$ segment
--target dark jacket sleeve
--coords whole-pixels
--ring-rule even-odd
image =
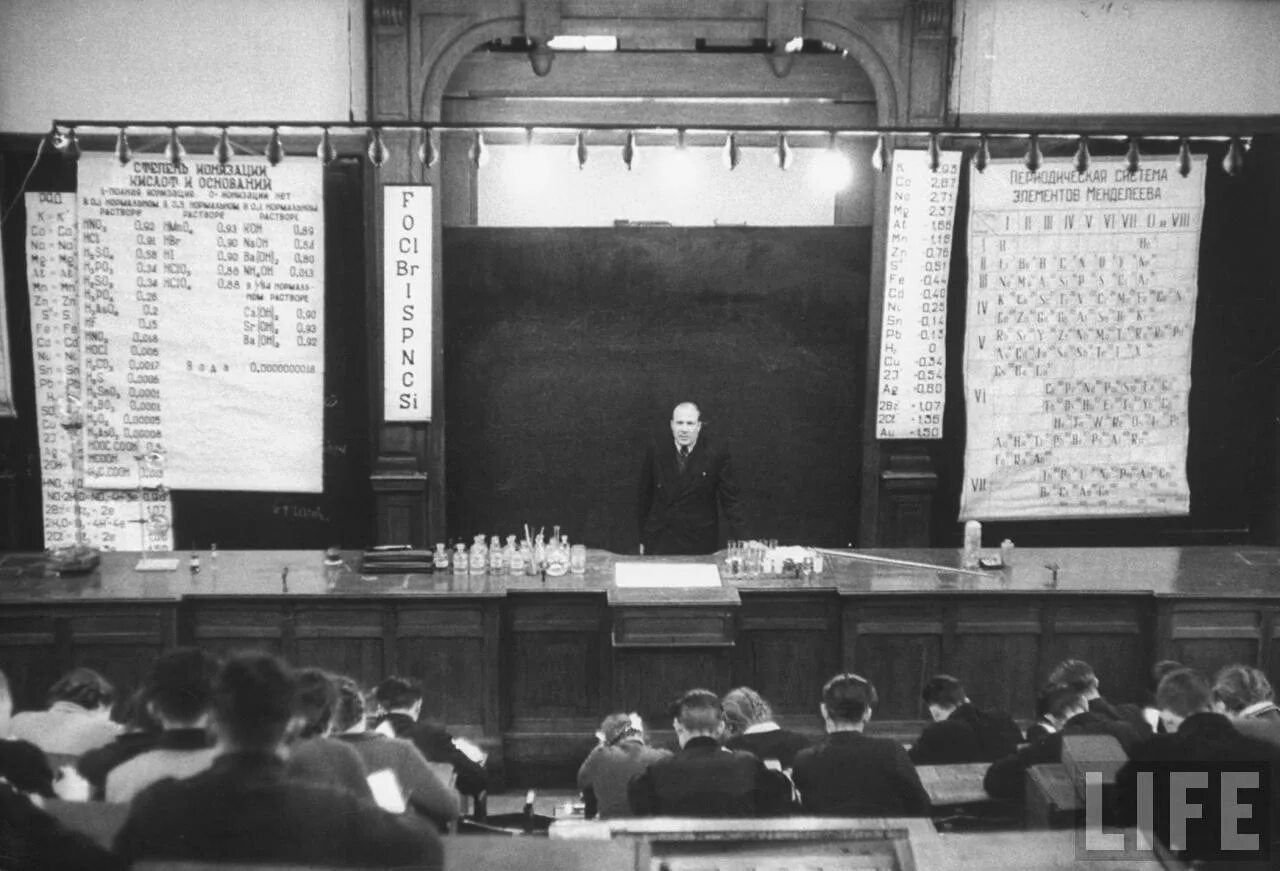
[[[938,723],[931,723],[925,726],[917,740],[908,752],[909,760],[916,765],[929,765],[944,764],[949,761],[949,754],[948,750],[952,742],[948,740],[945,734],[947,730],[945,721]]]
[[[637,816],[648,816],[657,814],[657,803],[653,780],[647,769],[632,778],[628,785],[628,800],[632,813]]]
[[[727,446],[722,453],[718,477],[718,497],[720,507],[726,519],[730,539],[744,539],[747,535],[747,524],[740,496],[740,490],[731,455]]]
[[[929,816],[932,809],[932,803],[920,779],[919,775],[905,751],[900,747],[895,747],[895,759],[898,772],[903,784],[903,805],[905,813],[910,816]]]
[[[1022,802],[1025,797],[1025,777],[1027,769],[1035,765],[1061,762],[1062,732],[1051,734],[993,763],[984,776],[983,788],[991,797],[1013,802]]]
[[[655,462],[655,454],[654,447],[650,444],[645,453],[642,462],[638,481],[637,496],[637,529],[639,542],[643,545],[645,538],[645,524],[651,510],[654,496]]]
[[[756,775],[755,802],[758,815],[782,815],[790,813],[794,808],[792,798],[792,782],[785,774],[770,769],[757,760],[758,769]]]

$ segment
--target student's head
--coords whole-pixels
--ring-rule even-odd
[[[705,689],[691,689],[673,703],[670,710],[673,718],[673,724],[680,746],[683,747],[691,738],[701,736],[719,738],[723,730],[724,722],[723,710],[719,697],[714,693]]]
[[[643,723],[637,713],[618,712],[610,714],[604,718],[597,733],[597,737],[603,746],[614,746],[625,741],[644,741]]]
[[[0,670],[0,740],[9,736],[11,720],[13,709],[13,703],[8,680],[4,672]]]
[[[1175,732],[1186,718],[1194,714],[1212,710],[1212,690],[1207,680],[1200,674],[1190,669],[1181,669],[1170,673],[1161,680],[1156,692],[1156,701],[1161,713],[1161,718],[1169,732]]]
[[[345,676],[336,676],[333,681],[339,695],[332,722],[333,733],[362,732],[366,730],[366,706],[363,694],[359,686],[352,678]]]
[[[1089,710],[1088,699],[1078,686],[1066,683],[1048,684],[1042,689],[1037,698],[1036,707],[1037,715],[1049,720],[1059,730],[1068,720]]]
[[[150,703],[150,690],[149,681],[145,683],[126,696],[118,697],[112,708],[111,719],[124,727],[125,731],[132,733],[159,733],[162,729],[162,725],[153,711],[153,707]]]
[[[732,734],[742,734],[751,726],[772,722],[775,716],[768,702],[753,689],[745,686],[733,689],[724,696],[722,703],[726,728]]]
[[[700,411],[696,404],[686,401],[677,405],[673,410],[671,421],[671,429],[677,446],[692,448],[696,443],[701,428]]]
[[[330,730],[333,714],[338,701],[338,691],[331,676],[325,671],[315,668],[306,668],[296,672],[297,693],[295,701],[297,713],[301,720],[298,737],[302,739],[328,735]]]
[[[1186,668],[1183,664],[1174,660],[1160,660],[1152,668],[1150,676],[1149,689],[1153,698],[1155,692],[1164,676],[1174,671]]]
[[[1052,684],[1062,683],[1074,685],[1081,690],[1086,696],[1090,700],[1100,697],[1099,681],[1092,667],[1086,662],[1076,659],[1069,659],[1061,662],[1051,671],[1048,682]]]
[[[212,704],[213,688],[218,669],[218,662],[203,650],[191,646],[171,650],[161,655],[154,664],[146,685],[146,700],[154,715],[165,728],[197,727],[204,724]]]
[[[830,679],[823,687],[821,709],[828,731],[845,730],[852,728],[860,728],[870,719],[873,709],[878,702],[876,690],[869,680],[852,673],[843,673]]]
[[[296,681],[292,672],[283,661],[269,654],[254,652],[235,655],[222,668],[215,682],[213,705],[215,727],[221,743],[233,749],[278,752],[295,716]]]
[[[53,684],[48,692],[47,699],[49,706],[62,701],[72,703],[91,711],[99,711],[107,717],[117,694],[110,682],[98,672],[88,668],[76,668],[66,673]]]
[[[928,708],[930,715],[935,722],[946,720],[959,706],[968,702],[963,685],[960,680],[950,675],[940,674],[931,678],[923,687],[922,698]]]
[[[374,691],[374,697],[380,707],[386,712],[408,713],[416,719],[420,711],[423,695],[422,688],[416,680],[400,676],[390,676],[378,684]]]
[[[1274,697],[1273,689],[1266,675],[1259,669],[1240,664],[1225,666],[1215,677],[1212,688],[1213,709],[1230,717],[1238,717],[1245,708],[1258,703],[1272,701]]]

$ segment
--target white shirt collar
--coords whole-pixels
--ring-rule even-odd
[[[1273,702],[1269,701],[1261,701],[1245,707],[1237,714],[1237,717],[1251,717],[1261,712],[1275,707]]]
[[[771,732],[780,730],[780,726],[775,722],[769,721],[767,722],[754,724],[745,728],[742,734],[755,734]]]

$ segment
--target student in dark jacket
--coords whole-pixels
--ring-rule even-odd
[[[489,776],[486,766],[486,756],[478,747],[462,739],[454,738],[441,724],[419,719],[423,705],[423,691],[418,681],[398,676],[391,676],[379,683],[374,691],[374,697],[384,715],[377,728],[382,734],[412,740],[428,761],[452,764],[456,775],[455,788],[463,794],[478,799],[486,793]]]
[[[867,737],[863,733],[877,699],[875,688],[869,681],[855,674],[841,674],[829,680],[823,689],[820,708],[828,735],[826,741],[799,752],[794,759],[793,777],[805,814],[841,816],[927,816],[931,809],[930,800],[905,750],[892,739]]]
[[[85,753],[79,757],[76,763],[77,771],[91,784],[91,796],[96,800],[104,799],[106,779],[113,769],[139,755],[155,748],[162,730],[160,723],[151,713],[147,687],[142,687],[117,704],[117,709],[113,713],[113,719],[124,724],[124,730],[113,742]]]
[[[631,781],[627,791],[632,812],[637,815],[716,817],[743,817],[782,814],[790,809],[790,784],[783,774],[770,770],[752,753],[730,750],[719,745],[724,723],[720,698],[708,690],[696,689],[686,693],[672,705],[673,725],[681,750],[673,756],[655,761]]]
[[[732,690],[722,699],[727,737],[724,743],[729,749],[750,751],[768,765],[774,764],[782,770],[789,770],[798,751],[811,745],[810,740],[803,735],[779,726],[767,701],[751,688],[743,686]]]
[[[182,780],[165,779],[146,788],[133,799],[128,817],[114,840],[114,851],[127,863],[185,861],[320,866],[388,867],[438,869],[443,867],[442,843],[429,824],[406,816],[394,816],[347,791],[289,777],[285,772],[286,734],[295,712],[293,699],[296,689],[294,674],[276,657],[257,653],[234,656],[222,669],[214,695],[214,725],[220,753],[210,769]]]
[[[1011,717],[1003,712],[981,710],[971,703],[960,680],[950,675],[940,674],[930,679],[923,688],[922,697],[934,722],[926,727],[908,754],[915,765],[928,765],[990,762],[1014,753],[1022,739],[1021,731]]]
[[[1051,672],[1048,680],[1049,684],[1070,684],[1083,693],[1088,701],[1090,711],[1109,720],[1123,722],[1132,726],[1142,738],[1149,737],[1154,731],[1151,724],[1144,715],[1142,706],[1130,703],[1114,704],[1101,695],[1099,679],[1090,665],[1082,660],[1069,659],[1061,662]]]
[[[1270,807],[1271,855],[1275,857],[1280,830],[1280,750],[1274,745],[1239,734],[1227,717],[1212,711],[1212,691],[1207,680],[1189,668],[1167,674],[1157,689],[1157,701],[1169,734],[1157,735],[1135,747],[1116,777],[1116,825],[1132,825],[1140,819],[1139,794],[1139,775],[1147,773],[1156,811],[1151,815],[1156,837],[1182,861],[1223,859],[1246,860],[1256,857],[1234,852],[1219,855],[1223,821],[1228,819],[1235,832],[1256,832],[1260,826],[1247,813],[1250,808]],[[1270,769],[1269,795],[1260,795],[1246,786],[1235,790],[1236,805],[1247,812],[1243,819],[1236,812],[1225,815],[1220,805],[1222,790],[1214,788],[1188,790],[1187,800],[1200,805],[1186,822],[1185,844],[1172,843],[1170,839],[1170,809],[1171,771],[1210,772],[1219,766],[1240,763],[1260,764]],[[1269,867],[1260,861],[1257,867]]]
[[[1126,753],[1148,736],[1143,735],[1130,723],[1114,719],[1090,710],[1089,701],[1077,685],[1057,684],[1045,690],[1047,719],[1050,724],[1057,725],[1056,731],[1039,738],[1010,755],[994,762],[984,776],[984,788],[991,797],[1014,802],[1022,802],[1025,795],[1024,781],[1027,769],[1035,765],[1060,763],[1064,736],[1076,734],[1106,734],[1116,738]]]

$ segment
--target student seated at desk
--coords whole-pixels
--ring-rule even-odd
[[[1153,733],[1153,727],[1144,716],[1142,706],[1130,703],[1114,704],[1101,695],[1099,678],[1090,665],[1082,660],[1070,659],[1061,662],[1050,672],[1048,684],[1067,684],[1082,692],[1088,703],[1089,711],[1110,720],[1127,723],[1144,739]]]
[[[1061,763],[1064,734],[1107,734],[1115,737],[1126,754],[1145,737],[1132,725],[1091,710],[1085,694],[1077,685],[1059,684],[1050,686],[1042,693],[1045,697],[1046,717],[1050,725],[1056,726],[1056,731],[1039,738],[1008,756],[994,762],[985,774],[983,787],[991,797],[1020,803],[1025,797],[1024,784],[1027,769],[1035,765]]]
[[[1280,709],[1274,702],[1274,694],[1270,682],[1261,670],[1243,665],[1229,665],[1220,670],[1215,677],[1212,690],[1214,711],[1226,716],[1240,734],[1280,746]]]
[[[1154,795],[1153,807],[1163,809],[1173,807],[1171,791],[1179,788],[1172,781],[1172,771],[1193,771],[1201,777],[1216,766],[1234,767],[1238,763],[1261,763],[1270,769],[1269,795],[1261,796],[1246,783],[1235,791],[1235,810],[1223,806],[1222,789],[1200,788],[1187,793],[1199,807],[1182,822],[1185,851],[1177,857],[1185,861],[1217,858],[1222,839],[1222,827],[1230,825],[1235,832],[1258,832],[1258,821],[1249,819],[1248,808],[1266,807],[1270,813],[1269,828],[1274,858],[1280,831],[1280,747],[1240,734],[1227,717],[1213,711],[1213,694],[1206,679],[1189,668],[1169,673],[1160,683],[1156,696],[1168,734],[1158,735],[1135,747],[1116,777],[1116,821],[1121,825],[1132,825],[1141,818],[1140,794]],[[1155,812],[1152,821],[1156,837],[1172,850],[1176,845],[1170,842],[1171,813]],[[1139,790],[1139,775],[1149,775],[1148,786]],[[1229,858],[1248,860],[1259,856],[1237,853]],[[1239,809],[1245,808],[1246,817],[1240,817]]]
[[[695,689],[687,692],[672,705],[673,725],[681,750],[673,756],[655,761],[631,781],[627,791],[631,808],[637,816],[742,817],[781,814],[790,810],[791,788],[784,774],[770,770],[752,753],[726,749],[719,744],[724,725],[720,698],[709,690]]]
[[[925,727],[909,754],[915,765],[954,764],[976,762],[992,762],[1015,752],[1022,739],[1021,731],[1011,717],[1004,712],[979,709],[968,700],[962,682],[951,675],[939,674],[930,679],[923,688],[922,697],[934,722]]]
[[[781,770],[791,770],[795,754],[810,745],[810,740],[803,735],[780,727],[776,722],[770,705],[752,688],[743,686],[733,689],[722,699],[728,736],[724,743],[729,749],[750,751],[767,764],[773,759]]]
[[[927,816],[931,809],[930,800],[907,753],[898,742],[887,738],[872,738],[862,734],[878,698],[874,686],[860,675],[845,673],[831,678],[823,688],[820,708],[828,735],[824,742],[796,753],[793,768],[793,779],[800,794],[803,812],[812,815],[851,816]]]
[[[599,741],[581,765],[577,775],[577,784],[584,797],[585,817],[605,819],[630,816],[631,808],[627,793],[630,781],[646,770],[650,764],[671,755],[670,751],[648,746],[644,733],[643,723],[638,714],[618,712],[607,716],[596,734]]]

